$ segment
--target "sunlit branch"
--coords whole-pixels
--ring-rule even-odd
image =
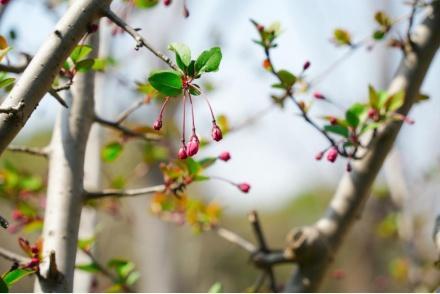
[[[47,158],[49,153],[49,148],[47,147],[41,148],[22,146],[17,146],[11,145],[7,147],[7,150],[11,152],[22,153],[39,156]]]
[[[107,197],[119,197],[117,198],[125,197],[142,196],[155,193],[157,192],[161,192],[165,190],[165,185],[157,185],[155,186],[147,187],[135,189],[120,190],[116,189],[109,189],[101,191],[85,191],[85,200],[92,200],[99,199]]]
[[[10,251],[4,248],[0,247],[0,257],[1,257],[7,260],[15,263],[24,264],[30,261],[30,259],[26,257],[20,255]]]
[[[108,18],[125,31],[136,41],[136,49],[139,49],[140,47],[144,47],[147,49],[160,59],[169,65],[173,69],[177,71],[179,70],[177,66],[172,62],[170,58],[165,55],[152,47],[145,39],[142,35],[138,33],[139,29],[136,29],[130,26],[121,18],[117,16],[114,12],[109,9],[104,11],[105,16]]]

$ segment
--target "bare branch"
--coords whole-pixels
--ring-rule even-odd
[[[248,219],[252,226],[254,234],[256,237],[259,247],[259,251],[267,252],[269,250],[267,245],[265,239],[261,226],[258,215],[256,211],[253,211],[249,214]]]
[[[23,53],[21,54],[25,57],[25,61],[22,64],[18,65],[10,65],[0,64],[0,72],[5,72],[18,74],[23,72],[26,69],[30,62],[32,58],[31,56],[25,53]]]
[[[21,110],[24,108],[24,104],[25,103],[21,102],[16,106],[12,106],[5,108],[0,108],[0,113],[12,114],[16,114]]]
[[[100,124],[105,127],[111,128],[120,132],[125,135],[129,137],[134,137],[142,139],[148,141],[157,141],[159,138],[159,136],[137,132],[123,126],[120,123],[112,121],[107,120],[95,115],[95,122]]]
[[[63,107],[68,108],[68,105],[67,104],[61,96],[60,96],[56,90],[52,89],[51,88],[48,92],[51,96],[57,100],[57,102],[59,102]]]
[[[13,152],[24,153],[26,154],[39,156],[47,158],[49,153],[49,147],[39,148],[34,147],[18,146],[11,145],[7,147],[7,150]]]
[[[29,258],[25,257],[8,250],[4,248],[0,247],[0,257],[1,257],[12,262],[22,264],[28,263],[30,260]]]
[[[257,249],[255,245],[250,242],[239,235],[225,228],[218,226],[213,228],[214,233],[215,232],[221,237],[228,241],[237,245],[247,251],[251,253],[255,253]]]
[[[85,192],[85,200],[92,200],[99,199],[107,197],[124,197],[141,196],[164,191],[166,186],[162,185],[156,185],[158,186],[144,187],[145,188],[131,189],[123,190],[111,189],[100,191],[95,191]]]
[[[114,12],[109,9],[108,8],[105,12],[106,17],[108,18],[125,31],[136,41],[136,49],[139,49],[141,47],[145,47],[156,56],[169,65],[173,70],[179,71],[178,67],[172,62],[170,58],[165,55],[152,47],[145,39],[143,36],[138,33],[138,29],[133,28],[127,24],[124,20],[117,16]]]
[[[119,115],[116,121],[116,123],[120,124],[124,121],[135,111],[145,104],[145,98],[140,98],[142,99],[137,100]]]

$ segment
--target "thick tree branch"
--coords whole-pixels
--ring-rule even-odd
[[[133,28],[126,23],[123,19],[117,16],[114,12],[109,9],[108,8],[105,12],[106,17],[108,18],[125,31],[136,41],[136,49],[139,49],[140,47],[144,47],[154,54],[156,56],[169,65],[173,70],[179,71],[178,67],[172,62],[170,58],[157,50],[150,45],[143,36],[139,34],[137,29]]]
[[[100,17],[103,10],[107,8],[112,0],[77,0],[69,9],[56,26],[54,30],[43,44],[1,106],[4,109],[16,108],[18,105],[23,104],[22,115],[11,115],[0,112],[0,155],[5,150],[7,145],[11,142],[24,125],[44,95],[49,90],[54,79],[58,73],[63,63],[77,44],[87,31],[89,24]]]
[[[373,183],[387,155],[390,150],[403,123],[395,121],[387,124],[380,129],[365,157],[354,165],[353,171],[344,175],[325,215],[315,225],[297,230],[292,233],[288,242],[288,251],[298,259],[298,266],[287,283],[284,292],[299,292],[316,291],[335,253],[354,221],[358,219]],[[406,53],[388,90],[389,93],[395,93],[400,90],[405,91],[405,101],[403,106],[399,109],[399,113],[406,115],[416,100],[422,83],[440,43],[440,1],[434,1],[424,22],[412,34],[413,50]]]
[[[111,189],[100,191],[93,191],[87,192],[86,190],[84,198],[86,200],[94,200],[103,198],[108,197],[126,197],[141,196],[164,191],[166,186],[162,185],[156,185],[158,186],[144,187],[145,188],[131,189],[123,190]]]

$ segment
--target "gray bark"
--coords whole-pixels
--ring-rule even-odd
[[[71,89],[72,94],[69,98],[70,109],[61,109],[55,125],[49,158],[49,174],[47,198],[43,235],[44,245],[43,255],[48,256],[54,251],[56,259],[57,271],[51,270],[50,262],[46,259],[41,268],[42,277],[37,280],[36,291],[49,292],[72,292],[73,286],[73,279],[83,195],[83,185],[85,150],[89,134],[94,118],[94,72],[83,74],[79,73],[75,76],[73,85]],[[90,38],[98,38],[95,33]],[[90,58],[97,57],[92,52]]]
[[[56,26],[54,30],[43,44],[14,87],[0,107],[5,109],[22,105],[18,113],[0,113],[0,154],[1,154],[25,124],[40,101],[49,89],[54,79],[58,73],[63,63],[87,30],[88,25],[101,16],[101,12],[110,5],[111,0],[77,0],[69,9]]]

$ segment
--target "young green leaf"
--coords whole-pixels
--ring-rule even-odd
[[[186,70],[186,69],[189,65],[191,61],[191,54],[190,50],[185,44],[179,43],[171,43],[168,47],[169,50],[175,52],[176,56],[176,61],[180,68],[184,71]]]
[[[359,124],[361,115],[363,114],[366,109],[366,105],[358,103],[356,103],[349,108],[346,113],[346,120],[349,125],[353,127],[357,127]]]
[[[8,293],[9,291],[7,284],[5,283],[1,277],[0,278],[0,293]]]
[[[70,56],[70,57],[74,63],[76,63],[86,58],[93,50],[93,49],[91,46],[87,45],[79,45],[75,47],[75,48],[72,52]]]
[[[223,287],[221,283],[219,282],[217,282],[213,284],[210,288],[208,292],[209,293],[222,293],[223,291]]]
[[[7,78],[0,81],[0,88],[4,88],[14,83],[15,82],[15,78]]]
[[[346,138],[350,135],[349,134],[348,128],[340,125],[326,125],[325,127],[324,125],[324,130],[328,132],[334,133],[342,136]]]
[[[116,142],[113,142],[108,144],[102,149],[101,154],[102,159],[107,162],[111,162],[118,158],[121,153],[122,153],[123,147],[120,143]]]
[[[153,7],[157,5],[159,1],[160,0],[134,0],[134,4],[137,8],[144,9],[148,9]]]
[[[333,35],[333,39],[337,45],[350,45],[352,44],[351,37],[348,31],[347,31],[343,29],[335,29]]]
[[[9,272],[3,277],[3,281],[6,283],[9,288],[14,284],[23,278],[29,275],[34,273],[35,272],[31,270],[21,269],[20,268]]]
[[[221,49],[218,47],[214,47],[209,50],[203,51],[199,57],[197,59],[195,65],[195,69],[196,73],[209,72],[217,71],[219,67],[222,57]]]
[[[376,109],[379,109],[379,99],[378,95],[376,91],[372,85],[370,85],[368,86],[369,90],[369,102],[370,106]]]
[[[277,73],[277,74],[281,81],[283,86],[288,89],[289,88],[290,88],[293,86],[297,79],[295,75],[286,70],[279,70]]]
[[[181,77],[179,73],[175,71],[169,70],[158,70],[160,71],[155,71],[151,73],[148,79],[149,83],[157,90],[163,94],[169,96],[177,96],[182,93],[183,85]]]
[[[94,59],[85,59],[83,60],[82,60],[77,63],[76,64],[76,69],[80,72],[84,73],[90,71],[92,68],[95,62]]]
[[[75,267],[80,270],[90,273],[96,273],[100,272],[100,270],[97,264],[92,262],[91,263],[81,264],[76,265]]]
[[[392,111],[394,111],[398,109],[402,106],[404,102],[405,92],[402,90],[388,97],[387,101],[385,106],[387,110]]]

